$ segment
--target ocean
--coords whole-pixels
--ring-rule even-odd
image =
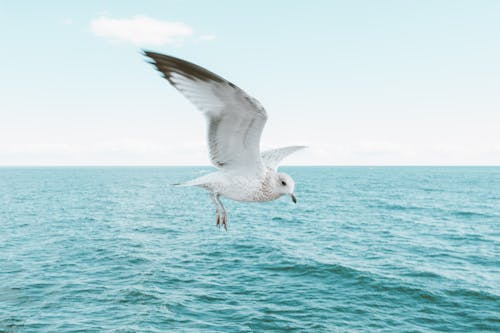
[[[478,332],[483,331],[500,332],[500,167],[286,167],[281,169],[295,178],[298,203],[294,205],[288,197],[267,203],[240,203],[222,199],[229,213],[229,231],[215,227],[215,210],[206,191],[196,188],[176,188],[168,184],[191,179],[213,170],[209,167],[0,167],[0,332]]]

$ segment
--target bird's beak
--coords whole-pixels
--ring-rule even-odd
[[[296,205],[297,201],[297,200],[294,193],[291,193],[290,195],[292,200]]]

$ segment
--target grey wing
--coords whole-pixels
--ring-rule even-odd
[[[289,146],[286,147],[264,151],[261,156],[265,166],[276,170],[283,159],[284,159],[291,154],[299,150],[306,148],[306,146]]]
[[[145,51],[145,55],[153,60],[152,64],[162,73],[164,77],[203,113],[207,117],[208,133],[208,143],[210,160],[216,167],[228,170],[232,169],[263,170],[260,152],[260,137],[267,119],[267,113],[258,101],[248,95],[242,90],[233,84],[219,76],[201,67],[186,61],[173,57],[157,53]]]

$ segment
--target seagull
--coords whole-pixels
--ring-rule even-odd
[[[216,211],[216,225],[227,230],[228,222],[226,210],[220,198],[222,197],[241,202],[263,202],[275,200],[284,195],[289,195],[294,203],[298,202],[294,194],[295,182],[288,174],[278,172],[278,166],[285,157],[306,147],[302,146],[291,146],[260,152],[260,138],[268,117],[266,111],[259,102],[232,83],[218,75],[190,62],[170,56],[145,50],[144,55],[150,58],[148,62],[154,65],[164,78],[180,92],[205,115],[207,122],[207,138],[210,162],[219,170],[187,182],[174,185],[183,186],[195,186],[208,190]]]

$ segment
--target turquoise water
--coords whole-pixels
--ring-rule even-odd
[[[252,332],[277,331],[315,332],[457,332],[500,331],[500,168],[472,167],[309,167],[285,168],[297,181],[297,206],[286,197],[272,203],[252,204],[224,201],[229,212],[229,232],[215,228],[215,213],[207,193],[200,189],[171,187],[167,184],[191,179],[212,169],[206,168],[96,168],[0,168],[0,332]]]

